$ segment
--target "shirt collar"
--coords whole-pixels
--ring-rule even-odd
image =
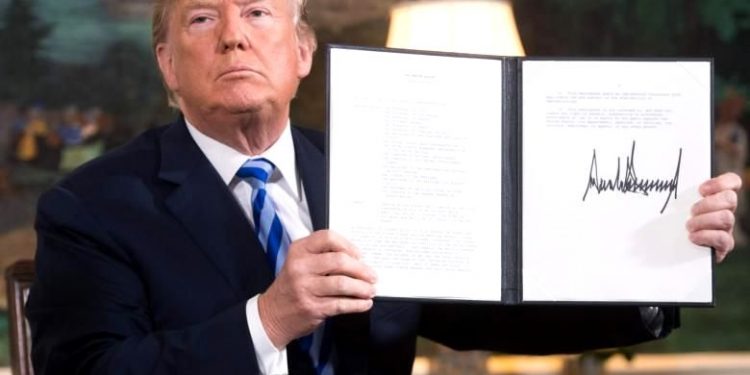
[[[295,151],[289,121],[286,125],[280,137],[274,144],[261,154],[252,156],[246,155],[202,133],[185,119],[189,133],[204,154],[219,174],[226,185],[230,184],[241,166],[248,160],[262,157],[272,162],[277,167],[270,180],[285,180],[295,193],[299,196],[298,189],[296,164],[295,159]]]

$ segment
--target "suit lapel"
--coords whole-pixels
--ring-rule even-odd
[[[213,167],[194,142],[182,120],[168,127],[161,139],[161,165],[159,177],[176,185],[174,191],[165,199],[168,208],[227,281],[232,286],[239,298],[245,298],[264,291],[273,280],[271,269],[249,223],[236,200]]]
[[[309,140],[296,128],[292,128],[292,132],[295,150],[296,163],[298,167],[303,184],[314,231],[320,230],[327,227],[326,213],[327,207],[326,182],[326,162],[323,150],[317,147]]]

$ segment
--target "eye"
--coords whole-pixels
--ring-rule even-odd
[[[210,20],[209,17],[205,16],[198,16],[191,19],[190,24],[202,24],[207,22]]]
[[[259,18],[270,15],[268,14],[270,13],[266,10],[262,9],[252,9],[247,13],[248,15],[249,16],[253,18]]]
[[[192,11],[185,16],[189,26],[199,26],[201,27],[212,24],[217,18],[218,14],[214,10],[208,9],[199,9]]]

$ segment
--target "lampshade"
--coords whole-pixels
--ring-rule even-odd
[[[507,0],[425,0],[398,3],[392,7],[390,28],[387,43],[387,47],[438,51],[510,56],[524,56],[524,51],[514,17],[511,3]]]

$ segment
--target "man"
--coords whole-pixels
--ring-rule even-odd
[[[594,347],[627,345],[665,335],[676,325],[675,311],[631,308],[515,307],[442,305],[373,301],[375,275],[360,259],[356,248],[338,235],[321,229],[325,207],[324,183],[325,167],[321,136],[289,127],[289,106],[300,80],[309,73],[315,45],[313,34],[302,19],[304,0],[157,0],[154,27],[154,48],[165,84],[184,117],[169,126],[149,131],[122,148],[79,169],[39,199],[37,278],[29,299],[28,314],[33,334],[33,359],[37,374],[116,374],[123,373],[246,374],[264,373],[409,374],[418,333],[460,349],[472,348],[531,353],[572,352]],[[733,247],[730,234],[739,179],[732,174],[708,181],[701,189],[706,198],[697,204],[688,226],[692,241],[715,248],[720,259]],[[267,166],[268,184],[256,186],[244,171],[256,162]],[[267,258],[275,244],[273,232],[287,249]],[[273,229],[277,219],[283,225],[268,233],[261,230],[268,222]],[[266,217],[265,203],[276,208]]]

